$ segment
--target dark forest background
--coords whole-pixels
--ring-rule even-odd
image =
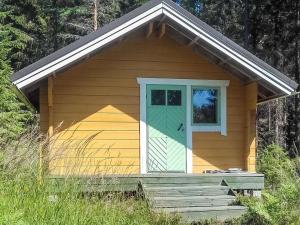
[[[114,19],[123,15],[147,1],[139,0],[0,0],[0,145],[17,137],[30,125],[35,121],[35,116],[24,103],[19,100],[20,98],[9,80],[12,73],[26,66],[89,33]],[[201,19],[234,41],[287,75],[300,84],[300,34],[300,2],[293,0],[211,0],[177,0],[176,2]],[[260,150],[271,143],[275,143],[287,150],[290,156],[299,155],[300,143],[300,95],[295,95],[263,103],[258,105],[257,115],[258,149]]]

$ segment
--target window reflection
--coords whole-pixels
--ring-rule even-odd
[[[151,90],[151,105],[165,105],[166,96],[165,95],[165,90]]]
[[[179,90],[169,90],[167,91],[168,101],[168,105],[179,106],[181,105],[181,91]]]
[[[193,122],[194,124],[205,123],[217,123],[218,105],[217,107],[218,95],[218,91],[219,90],[215,89],[194,88],[193,91],[192,95],[193,113]]]

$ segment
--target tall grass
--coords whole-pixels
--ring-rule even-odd
[[[39,166],[39,153],[42,149],[43,153],[56,142],[57,136],[52,139],[40,135],[37,129],[30,129],[27,133],[20,137],[17,141],[9,143],[1,150],[0,165],[0,224],[16,225],[51,224],[73,225],[114,224],[136,224],[140,225],[145,224],[180,224],[179,218],[153,214],[143,200],[133,196],[127,196],[111,192],[105,194],[101,194],[93,192],[88,195],[81,192],[78,180],[72,179],[72,174],[80,172],[81,157],[85,152],[85,147],[93,137],[92,137],[81,143],[76,143],[77,149],[77,157],[79,161],[72,162],[73,168],[70,167],[69,176],[65,176],[64,182],[57,183],[54,179],[44,179],[42,183],[38,181],[39,174],[38,170]],[[54,155],[48,154],[44,154],[44,161],[51,163],[51,160],[58,159],[65,154],[68,148],[73,143],[67,142]],[[99,179],[99,175],[94,178],[91,175],[90,179],[95,179]],[[102,171],[101,176],[106,173]],[[78,172],[73,170],[78,168]],[[87,182],[93,184],[91,180]],[[105,186],[105,181],[101,183]]]
[[[78,179],[73,179],[74,175],[79,174],[88,170],[88,166],[83,159],[87,156],[92,159],[95,152],[86,152],[87,147],[97,134],[91,136],[82,141],[65,140],[55,151],[47,152],[60,138],[61,133],[50,138],[41,136],[37,129],[29,129],[27,133],[23,135],[16,141],[7,144],[0,152],[0,224],[18,225],[47,224],[78,225],[109,224],[136,224],[143,225],[149,224],[176,225],[181,224],[179,217],[153,214],[146,203],[137,196],[120,194],[110,190],[110,188],[103,177],[108,174],[113,173],[113,168],[117,163],[112,164],[109,149],[105,150],[108,157],[98,161],[99,165],[83,183]],[[249,208],[248,212],[241,218],[226,222],[204,221],[197,223],[205,225],[211,224],[254,225],[283,225],[287,224],[300,225],[300,180],[299,176],[300,166],[299,158],[294,160],[289,159],[282,149],[275,145],[271,145],[263,151],[258,160],[258,168],[266,177],[266,190],[262,193],[262,199],[241,197],[241,202]],[[59,182],[55,179],[46,179],[39,180],[39,172],[40,152],[43,152],[43,160],[46,164],[46,169],[53,161],[65,159],[62,165],[68,165],[63,181]],[[71,146],[75,154],[71,161],[66,157]],[[86,193],[84,188],[93,189],[97,183],[96,191]],[[118,184],[118,180],[110,180],[109,184]],[[50,167],[57,171],[54,162]],[[100,191],[105,190],[110,192]]]

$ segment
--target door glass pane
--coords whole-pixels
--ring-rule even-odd
[[[165,105],[166,96],[165,95],[165,90],[151,90],[151,105]]]
[[[193,95],[192,99],[193,107],[193,122],[194,124],[205,123],[217,123],[217,115],[218,111],[217,107],[218,95],[218,90],[216,89],[208,89],[194,88],[193,91],[192,95]]]
[[[167,91],[168,101],[168,105],[180,106],[181,104],[181,91],[179,90],[169,90]]]

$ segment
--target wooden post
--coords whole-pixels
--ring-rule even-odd
[[[153,32],[153,22],[150,22],[148,26],[147,34],[146,37],[149,38]]]
[[[53,77],[51,76],[49,77],[48,78],[48,117],[49,115],[48,121],[49,125],[48,127],[48,131],[49,139],[53,134]]]
[[[245,97],[245,105],[246,121],[245,142],[245,169],[249,172],[256,172],[256,115],[257,93],[257,83],[252,83],[248,85],[247,84],[245,91],[246,96]]]
[[[49,77],[48,78],[47,94],[48,98],[48,141],[50,144],[50,140],[53,135],[53,111],[53,77],[51,76]],[[47,162],[45,161],[46,151],[45,146],[44,146],[41,144],[40,143],[39,150],[39,174],[38,179],[40,184],[42,184]]]
[[[162,38],[164,35],[166,31],[166,24],[164,23],[162,23],[159,28],[159,38]]]

